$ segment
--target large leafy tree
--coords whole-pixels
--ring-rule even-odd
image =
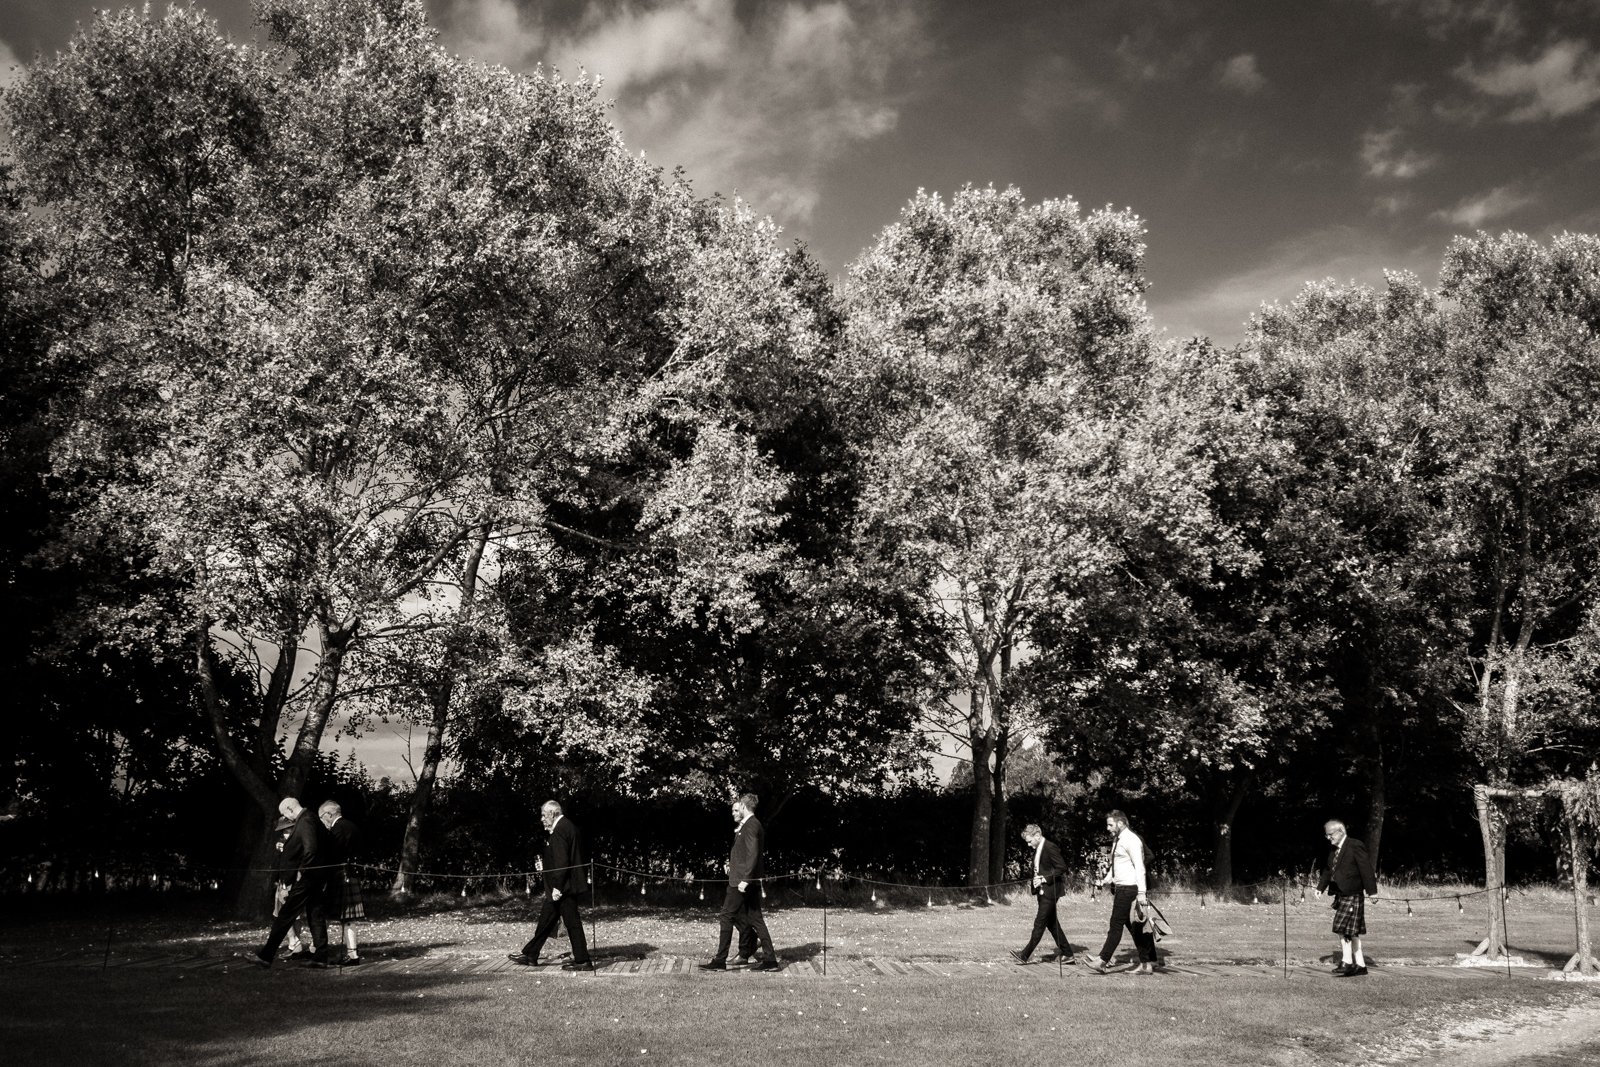
[[[1207,510],[1179,456],[1135,432],[1150,349],[1142,279],[1143,231],[1134,215],[1109,209],[1085,213],[1070,199],[1028,204],[1016,189],[966,188],[949,199],[920,193],[852,268],[848,294],[850,343],[839,373],[857,395],[863,474],[861,536],[921,599],[927,615],[940,623],[947,684],[966,693],[959,724],[975,774],[969,877],[974,884],[999,879],[1005,856],[1005,759],[1020,735],[1012,669],[1026,652],[1037,619],[1072,617],[1092,581],[1116,567],[1128,529],[1165,524],[1175,542],[1196,536]]]

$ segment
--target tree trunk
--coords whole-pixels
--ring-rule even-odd
[[[393,895],[402,896],[410,891],[412,878],[420,862],[424,822],[431,804],[432,794],[442,756],[450,709],[455,698],[455,683],[466,657],[458,642],[446,651],[441,676],[435,686],[430,688],[431,715],[422,766],[411,799],[402,845],[399,867],[392,889]],[[474,611],[479,572],[491,527],[486,523],[477,530],[462,571],[460,604],[458,610],[459,640],[467,640]]]
[[[1474,805],[1479,825],[1485,865],[1485,888],[1490,891],[1485,893],[1488,935],[1475,949],[1473,955],[1485,955],[1498,960],[1507,954],[1502,897],[1506,871],[1505,857],[1506,819],[1491,796],[1491,787],[1483,783],[1473,786]]]
[[[1381,722],[1375,709],[1370,712],[1367,733],[1367,748],[1362,763],[1365,773],[1368,802],[1367,817],[1364,832],[1364,840],[1374,871],[1380,870],[1380,855],[1386,808],[1386,781],[1382,745],[1383,740]]]
[[[971,728],[969,736],[972,762],[974,795],[973,812],[969,842],[969,886],[981,886],[987,884],[990,865],[989,859],[994,801],[993,779],[989,766],[990,757],[994,748],[993,727]],[[981,699],[975,691],[972,698],[974,702]]]
[[[1217,817],[1214,824],[1214,856],[1212,868],[1212,883],[1216,893],[1225,893],[1231,888],[1233,881],[1233,858],[1232,854],[1233,826],[1239,809],[1254,780],[1254,771],[1249,771],[1221,796]]]
[[[318,629],[321,646],[321,658],[313,686],[313,695],[279,783],[279,796],[307,800],[303,796],[324,731],[336,704],[343,661],[355,633],[355,626],[347,624],[336,628],[319,621]]]
[[[992,772],[992,808],[989,830],[988,883],[1000,883],[1005,880],[1006,839],[1008,824],[1008,807],[1005,789],[1005,769],[1009,754],[1009,732],[997,731],[993,752],[994,766]]]
[[[1579,815],[1571,801],[1563,797],[1563,814],[1566,825],[1572,872],[1576,943],[1574,954],[1564,967],[1565,971],[1576,971],[1583,975],[1597,974],[1597,966],[1591,951],[1588,921],[1588,876],[1590,843],[1580,823]]]
[[[443,752],[443,741],[450,703],[453,698],[453,680],[448,675],[429,691],[432,712],[422,764],[410,801],[407,821],[404,833],[398,871],[391,889],[393,896],[403,896],[411,891],[411,882],[420,863],[424,822],[431,804],[431,798]]]

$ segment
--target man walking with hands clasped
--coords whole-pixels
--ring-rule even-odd
[[[1351,977],[1368,975],[1361,940],[1366,931],[1364,916],[1364,895],[1376,895],[1377,889],[1369,854],[1361,841],[1348,836],[1346,826],[1336,818],[1325,823],[1325,835],[1332,846],[1324,876],[1319,886],[1319,897],[1332,889],[1334,915],[1332,931],[1340,935],[1342,960],[1333,970],[1335,977]]]
[[[541,966],[540,953],[559,921],[564,923],[571,940],[571,960],[562,966],[563,970],[593,970],[578,904],[578,895],[589,886],[578,830],[555,800],[548,800],[541,808],[541,821],[548,833],[540,861],[545,892],[533,938],[517,953],[507,956],[514,963],[526,966]]]
[[[755,794],[745,793],[733,802],[732,811],[736,832],[727,867],[728,887],[721,913],[718,950],[713,960],[699,965],[704,970],[725,970],[734,928],[754,931],[765,956],[754,970],[776,971],[781,969],[761,910],[764,838],[764,829],[753,813],[759,801]]]
[[[1029,824],[1022,830],[1022,838],[1032,851],[1032,867],[1031,890],[1037,900],[1037,910],[1030,939],[1022,950],[1011,950],[1011,954],[1020,964],[1026,964],[1047,929],[1055,942],[1059,961],[1065,964],[1077,963],[1059,921],[1056,905],[1062,893],[1062,881],[1066,873],[1066,865],[1059,847],[1045,839],[1038,824]]]

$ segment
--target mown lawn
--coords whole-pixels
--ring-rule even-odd
[[[1041,1059],[1133,1065],[1356,1064],[1466,1018],[1492,1017],[1600,1000],[1592,989],[1559,983],[1388,972],[1363,981],[1178,977],[1025,983],[1001,971],[993,982],[912,977],[847,981],[744,974],[614,978],[531,974],[456,976],[438,972],[213,971],[203,978],[174,971],[43,967],[0,971],[0,1037],[9,1062],[20,1064],[261,1064],[446,1065],[576,1063],[972,1064]]]
[[[1158,1065],[1366,1063],[1444,1031],[1453,1023],[1600,1002],[1600,989],[1477,970],[1447,975],[1378,966],[1367,980],[1344,981],[1299,973],[1285,981],[1242,970],[1235,976],[1077,977],[1048,982],[1016,971],[1003,954],[1025,937],[1033,910],[1025,897],[985,907],[866,904],[827,910],[829,959],[997,960],[992,978],[872,977],[730,974],[563,975],[546,972],[452,973],[452,964],[495,959],[527,938],[533,909],[521,898],[463,904],[443,898],[405,909],[374,900],[376,919],[362,927],[364,954],[389,966],[321,973],[285,966],[258,972],[241,959],[262,938],[262,926],[217,919],[199,902],[138,910],[112,902],[50,916],[10,914],[0,926],[0,1046],[17,1064],[428,1064],[781,1062],[786,1064],[985,1063],[1020,1057]],[[1284,908],[1280,903],[1218,905],[1169,898],[1163,905],[1179,934],[1163,946],[1173,963],[1281,958]],[[716,939],[711,903],[683,900],[602,903],[596,910],[600,958],[707,957]],[[1372,906],[1370,945],[1377,961],[1447,962],[1478,938],[1482,916],[1450,901]],[[1508,911],[1515,950],[1549,964],[1564,958],[1572,933],[1570,906],[1558,891],[1513,894]],[[819,959],[824,909],[775,901],[768,914],[781,953],[790,959]],[[1288,907],[1290,960],[1311,963],[1333,949],[1326,907],[1313,900]],[[1105,927],[1106,901],[1064,900],[1063,918],[1074,943],[1097,942]],[[228,967],[99,968],[110,933],[112,960],[146,954],[228,959]]]

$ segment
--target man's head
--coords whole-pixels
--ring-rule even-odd
[[[1042,832],[1040,827],[1036,824],[1029,823],[1021,831],[1022,839],[1031,847],[1037,847],[1042,838]]]
[[[281,800],[278,809],[281,815],[292,820],[297,818],[304,808],[296,798],[290,797]]]
[[[331,828],[338,820],[342,814],[341,806],[335,801],[330,799],[323,802],[318,808],[318,818],[326,827]]]
[[[1127,828],[1129,824],[1127,816],[1120,810],[1112,810],[1107,814],[1106,824],[1108,832],[1116,834]]]
[[[542,805],[540,815],[541,821],[546,831],[551,831],[564,812],[561,806],[556,800],[548,800]]]
[[[740,795],[733,801],[732,808],[734,820],[739,823],[754,813],[759,801],[757,795],[753,793],[745,793]]]
[[[1333,819],[1325,822],[1325,836],[1336,848],[1341,844],[1347,835],[1345,824],[1341,820]]]

